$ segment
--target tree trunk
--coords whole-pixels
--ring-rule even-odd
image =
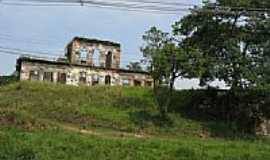
[[[174,88],[174,84],[176,77],[174,72],[170,80],[169,85],[169,91],[167,100],[164,107],[163,112],[164,112],[162,116],[163,116],[165,119],[168,112],[169,106],[171,105],[172,99]]]

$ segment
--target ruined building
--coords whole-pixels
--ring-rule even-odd
[[[19,74],[20,80],[43,81],[58,83],[68,84],[73,85],[78,85],[82,84],[90,86],[97,85],[109,85],[113,86],[117,85],[132,86],[147,86],[152,87],[153,81],[150,75],[146,72],[132,71],[120,68],[120,61],[121,51],[120,44],[115,42],[105,41],[95,39],[91,39],[76,37],[66,46],[66,53],[65,58],[60,58],[56,60],[52,60],[40,58],[35,58],[27,56],[20,57],[17,61],[17,70]]]

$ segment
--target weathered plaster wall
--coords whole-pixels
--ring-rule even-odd
[[[81,64],[83,59],[81,59],[80,52],[81,49],[86,49],[88,52],[87,57],[86,64],[90,65],[94,65],[93,60],[95,50],[98,50],[99,52],[99,60],[98,58],[99,64],[96,66],[105,67],[106,67],[106,55],[110,52],[112,53],[111,62],[111,67],[108,68],[119,68],[120,66],[120,56],[121,52],[120,47],[101,43],[88,42],[76,40],[75,40],[70,44],[71,46],[70,54],[69,52],[68,54],[70,57],[71,63],[76,64]]]
[[[65,73],[66,75],[66,84],[73,85],[79,85],[80,83],[80,78],[82,73],[86,75],[85,77],[86,79],[85,85],[91,86],[93,84],[92,82],[95,77],[98,77],[99,81],[98,79],[100,85],[105,85],[105,76],[110,76],[110,85],[112,86],[119,85],[123,85],[124,82],[128,80],[129,82],[129,86],[134,86],[134,81],[139,81],[141,82],[141,86],[149,86],[149,82],[152,88],[152,80],[151,76],[145,74],[139,73],[130,73],[120,72],[117,70],[110,70],[98,69],[87,67],[83,67],[68,65],[60,65],[48,64],[28,62],[22,62],[21,67],[20,76],[20,80],[30,80],[30,73],[31,71],[35,71],[39,73],[38,76],[39,76],[38,80],[43,82],[44,78],[44,72],[52,72],[53,76],[53,82],[57,84],[58,74],[61,73]]]

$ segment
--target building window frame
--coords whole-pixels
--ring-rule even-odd
[[[50,72],[46,71],[45,73],[44,71],[43,77],[43,81],[49,82],[53,82],[53,72]]]
[[[142,85],[142,81],[135,79],[134,82],[134,86],[139,87],[143,86]]]
[[[105,78],[105,85],[111,85],[112,81],[112,79],[110,75],[106,75]]]
[[[67,78],[67,74],[63,72],[58,72],[57,77],[57,82],[59,83],[66,84]]]
[[[129,79],[123,79],[122,81],[122,85],[125,86],[130,86],[131,84]]]
[[[79,81],[80,84],[86,84],[87,81],[86,76],[86,72],[80,72]]]
[[[32,81],[39,81],[40,73],[39,71],[35,70],[31,70],[29,74],[29,80]]]
[[[95,74],[91,76],[92,80],[91,78],[92,82],[92,86],[98,85],[99,83],[100,78],[99,75]]]

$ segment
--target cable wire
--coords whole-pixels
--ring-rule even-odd
[[[130,3],[116,2],[108,2],[92,0],[87,0],[89,1],[83,1],[83,6],[92,6],[116,8],[145,12],[143,11],[151,11],[160,13],[164,13],[175,14],[181,12],[185,12],[189,11],[189,8],[179,8],[179,6],[175,6],[157,5],[152,4],[150,5],[142,5],[141,3],[137,2],[132,4],[129,2]],[[19,2],[17,1],[13,1],[7,2],[3,1],[2,4],[6,5],[25,6],[29,5],[30,6],[80,6],[81,2],[77,1],[70,1],[56,0],[58,1],[46,0],[42,1],[38,0],[35,1],[31,0],[24,0]],[[182,4],[181,7],[183,7]]]
[[[4,47],[5,46],[0,46],[0,51],[1,53],[5,52],[6,54],[10,54],[19,56],[23,56],[28,55],[39,58],[39,57],[44,59],[49,58],[55,58],[53,59],[62,58],[67,58],[63,56],[65,55],[63,54],[64,55],[57,54],[53,54],[45,52],[35,51],[26,50],[14,48]],[[140,61],[140,59],[128,59],[124,60],[120,60],[120,62],[123,64],[127,64],[133,61]],[[43,55],[48,56],[50,57],[40,57],[40,55],[45,56]],[[93,60],[99,60],[99,58],[93,58]]]

